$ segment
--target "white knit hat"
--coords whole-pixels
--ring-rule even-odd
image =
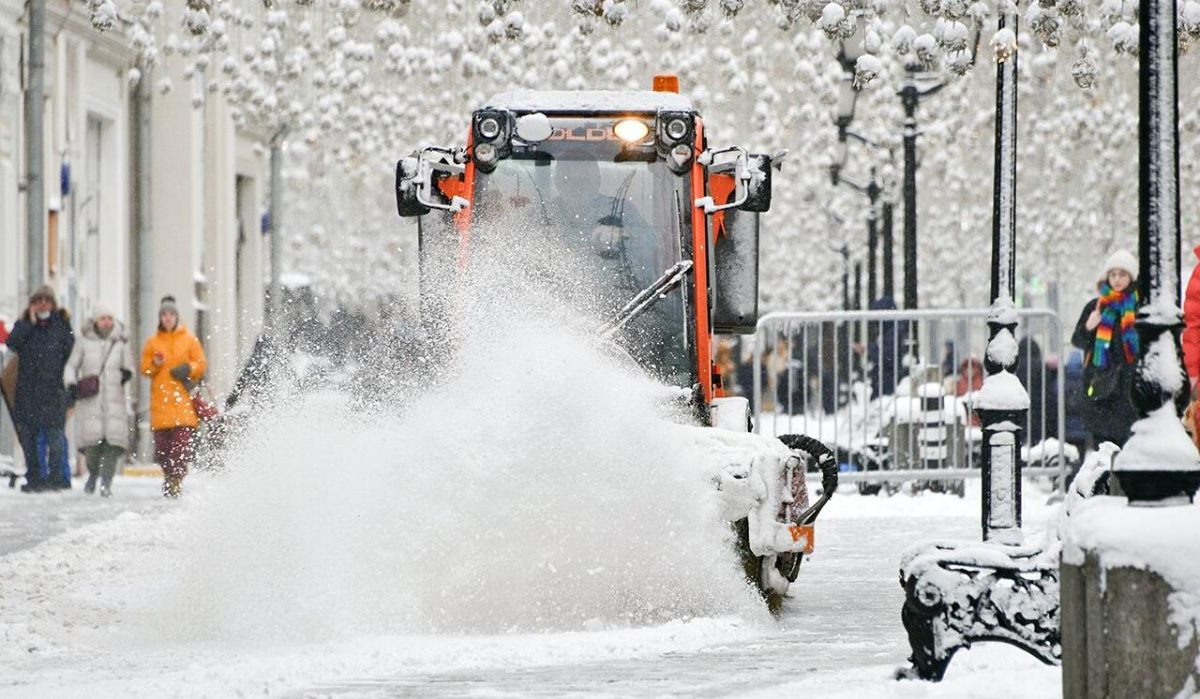
[[[111,306],[102,301],[95,301],[92,306],[92,319],[98,319],[105,316],[112,317],[115,321],[116,317],[115,314]]]
[[[1110,271],[1117,269],[1123,270],[1129,273],[1132,279],[1136,280],[1138,276],[1138,271],[1139,267],[1137,259],[1130,251],[1120,249],[1113,252],[1106,260],[1101,276],[1101,281],[1107,281],[1107,276]]]

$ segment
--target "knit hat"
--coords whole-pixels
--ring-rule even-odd
[[[169,312],[177,316],[179,315],[179,312],[175,297],[171,295],[167,295],[161,298],[159,312],[160,315],[165,312]]]
[[[47,284],[44,284],[39,287],[31,294],[30,299],[31,303],[35,299],[41,297],[47,298],[57,306],[56,293],[53,287]]]
[[[1136,280],[1138,276],[1138,262],[1136,257],[1130,252],[1123,249],[1119,249],[1112,253],[1108,258],[1105,263],[1101,276],[1101,281],[1107,281],[1107,276],[1110,271],[1119,269],[1128,272],[1132,279]]]
[[[111,306],[104,302],[100,301],[95,301],[92,306],[92,319],[98,319],[107,316],[112,318],[115,320],[116,316]]]

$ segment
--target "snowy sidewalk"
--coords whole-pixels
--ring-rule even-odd
[[[116,476],[113,483],[113,497],[101,498],[98,494],[88,495],[82,491],[87,478],[74,478],[72,490],[40,493],[24,493],[19,490],[20,479],[16,488],[7,488],[7,480],[0,484],[0,556],[36,546],[60,534],[113,518],[123,512],[132,511],[142,514],[156,512],[164,506],[159,478],[139,476],[135,477]]]

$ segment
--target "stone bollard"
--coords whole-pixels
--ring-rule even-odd
[[[1120,497],[1098,497],[1083,503],[1070,519],[1065,537],[1060,574],[1063,669],[1063,695],[1068,699],[1095,699],[1103,697],[1167,698],[1200,694],[1200,671],[1196,668],[1200,652],[1200,545],[1193,533],[1200,530],[1200,507],[1130,508]]]

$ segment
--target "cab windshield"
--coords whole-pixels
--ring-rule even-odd
[[[476,170],[471,239],[475,241],[519,236],[521,246],[536,251],[540,268],[558,278],[554,289],[562,287],[571,303],[600,322],[607,322],[634,297],[660,279],[665,272],[683,259],[682,241],[688,220],[690,195],[687,177],[674,174],[655,154],[652,146],[629,146],[613,134],[614,119],[557,118],[552,120],[553,134],[547,141],[526,145],[515,139],[512,155],[501,159],[491,174]],[[614,339],[642,366],[664,381],[685,386],[692,384],[692,362],[688,351],[685,284],[675,288],[622,328]]]

